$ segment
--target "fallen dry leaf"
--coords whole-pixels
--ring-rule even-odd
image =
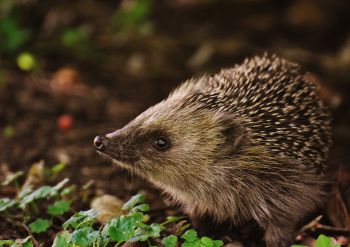
[[[117,216],[121,215],[123,203],[120,199],[114,196],[105,194],[94,199],[91,204],[91,208],[95,208],[98,212],[97,221],[102,224],[106,224],[109,220],[116,216]]]
[[[33,164],[30,168],[28,172],[28,174],[24,183],[21,188],[20,193],[24,190],[25,190],[31,189],[37,187],[43,184],[44,176],[44,168],[45,162],[42,160],[38,162]]]

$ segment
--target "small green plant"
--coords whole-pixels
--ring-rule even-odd
[[[321,234],[317,239],[316,243],[316,247],[341,247],[341,245],[333,242],[331,238]],[[292,245],[292,247],[306,247],[308,246],[300,245]]]
[[[17,229],[19,229],[31,234],[23,239],[13,240],[0,240],[0,246],[33,246],[33,234],[37,234],[46,233],[52,225],[52,222],[58,219],[72,209],[70,207],[71,201],[66,198],[67,194],[66,190],[70,188],[66,186],[70,180],[65,179],[53,186],[48,185],[44,185],[35,189],[30,186],[21,188],[19,180],[24,174],[22,170],[17,172],[8,174],[1,183],[0,186],[10,186],[17,191],[17,196],[14,198],[0,198],[0,222],[5,222]],[[61,163],[51,168],[46,168],[47,177],[49,180],[55,176],[61,169],[62,164]]]
[[[29,236],[24,239],[12,240],[0,240],[0,246],[2,247],[2,246],[19,247],[34,247],[33,243],[30,236]]]
[[[39,233],[44,232],[50,227],[51,223],[51,221],[45,219],[39,218],[34,221],[34,222],[29,225],[30,228],[33,233]]]
[[[82,211],[75,214],[63,224],[64,231],[56,237],[54,246],[71,246],[75,245],[84,246],[105,246],[110,243],[118,246],[126,242],[145,242],[150,246],[156,246],[162,243],[166,247],[178,246],[179,243],[182,242],[182,246],[189,247],[201,246],[204,247],[219,247],[223,245],[222,240],[213,240],[208,237],[198,238],[196,231],[191,229],[181,235],[181,241],[177,236],[173,235],[166,236],[166,225],[170,223],[177,222],[183,219],[183,217],[169,217],[164,223],[155,223],[147,224],[145,221],[147,218],[145,214],[150,209],[149,205],[145,203],[145,197],[139,194],[132,197],[129,201],[124,204],[123,209],[127,211],[127,214],[115,217],[111,220],[103,227],[98,228],[94,227],[96,222],[96,217],[98,214],[95,210],[91,209],[87,211]]]
[[[29,236],[22,236],[25,238],[18,240],[0,240],[0,246],[24,246],[28,247],[40,244],[35,238],[38,234],[44,236],[56,229],[55,239],[52,246],[61,247],[71,247],[78,246],[83,247],[94,246],[104,246],[111,245],[118,246],[128,242],[143,242],[150,246],[158,246],[163,245],[167,247],[183,246],[188,247],[218,247],[223,245],[222,240],[213,240],[208,237],[199,238],[195,230],[188,229],[190,225],[184,221],[184,217],[179,217],[169,216],[163,223],[148,222],[150,217],[146,214],[151,208],[145,201],[144,195],[137,194],[124,204],[122,208],[124,214],[112,218],[109,222],[104,225],[100,225],[97,220],[98,214],[95,208],[78,212],[72,215],[67,220],[62,221],[67,214],[73,211],[71,202],[77,199],[75,194],[75,199],[67,199],[72,191],[72,186],[67,186],[69,180],[65,179],[53,186],[47,185],[40,186],[34,190],[30,188],[21,188],[18,180],[23,174],[23,172],[12,173],[6,177],[0,186],[7,186],[14,185],[18,191],[18,196],[15,198],[0,198],[0,221],[4,220],[17,227],[24,227]],[[50,182],[65,166],[62,162],[49,169],[45,168],[44,173],[45,176]],[[179,228],[174,232],[171,231],[171,224],[179,224]],[[57,221],[63,222],[57,227]]]

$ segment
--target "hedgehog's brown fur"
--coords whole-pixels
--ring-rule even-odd
[[[168,98],[145,111],[123,128],[105,136],[103,154],[113,159],[119,165],[146,178],[165,191],[181,204],[189,215],[196,216],[209,215],[218,222],[229,221],[235,226],[254,219],[265,231],[264,238],[268,247],[281,247],[290,244],[295,233],[297,224],[308,214],[317,208],[323,202],[323,192],[324,178],[321,174],[324,169],[330,144],[330,123],[329,116],[318,96],[314,84],[307,82],[299,66],[280,58],[264,56],[246,60],[243,64],[230,69],[226,69],[213,76],[205,76],[187,81],[172,93]],[[152,146],[153,139],[160,135],[167,136],[171,141],[171,147],[164,151],[159,151]]]

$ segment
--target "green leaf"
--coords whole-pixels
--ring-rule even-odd
[[[93,231],[91,228],[91,231],[90,231],[88,236],[90,244],[90,246],[94,244],[95,243],[100,243],[102,246],[104,242],[104,239],[102,239],[100,231]]]
[[[60,194],[60,196],[65,196],[70,194],[76,189],[76,185],[72,185],[68,187],[63,189]]]
[[[50,215],[57,216],[61,215],[69,211],[70,207],[70,202],[68,201],[60,200],[62,201],[57,201],[53,204],[49,206],[47,211]]]
[[[216,247],[220,247],[224,245],[223,241],[221,240],[214,240],[213,242],[213,246]]]
[[[18,196],[21,200],[22,199],[26,196],[30,194],[32,192],[32,188],[28,187],[27,187],[23,189],[22,189],[19,194]]]
[[[137,206],[133,208],[132,207],[132,211],[139,211],[146,212],[150,210],[150,206],[147,204],[142,204]]]
[[[23,243],[23,247],[34,247],[33,242],[30,240],[26,241],[28,242]]]
[[[11,245],[15,242],[12,240],[0,240],[0,246]]]
[[[52,187],[50,186],[43,186],[41,187],[29,194],[23,197],[21,201],[20,202],[20,207],[24,207],[29,203],[33,202],[33,201],[38,199],[47,198],[51,191]]]
[[[70,242],[71,238],[71,234],[67,231],[63,231],[60,235],[56,235],[56,236],[53,243],[52,247],[70,247],[74,245],[71,243]]]
[[[31,236],[29,236],[24,239],[16,239],[15,241],[13,240],[0,240],[0,247],[6,246],[15,247],[32,247],[34,246],[32,240],[31,241]]]
[[[27,205],[27,204],[39,199],[47,199],[57,195],[58,191],[70,180],[66,178],[53,187],[49,186],[43,186],[39,188],[31,193],[24,196],[20,202],[20,207],[23,208]]]
[[[148,239],[152,235],[157,235],[157,233],[161,227],[158,223],[152,226],[145,225],[142,221],[144,215],[140,212],[133,212],[132,214],[120,216],[112,220],[109,224],[108,232],[108,236],[112,239],[120,243],[128,241],[144,241]]]
[[[162,242],[164,246],[165,247],[176,247],[177,241],[177,237],[174,235],[170,235],[168,236],[164,238],[163,238]]]
[[[193,242],[184,242],[182,245],[181,243],[181,247],[201,247],[201,244],[199,240],[197,240]]]
[[[89,246],[90,242],[89,237],[90,232],[92,231],[91,227],[83,227],[83,228],[76,230],[72,233],[71,242],[77,245],[82,247]]]
[[[337,244],[333,243],[333,242],[331,238],[326,236],[322,234],[320,234],[316,242],[316,247],[340,247],[340,244]]]
[[[137,223],[135,222],[142,222],[144,217],[143,213],[139,212],[132,212],[134,213],[127,215],[130,217],[134,220],[135,224]]]
[[[202,237],[200,241],[202,246],[205,247],[213,247],[214,243],[213,245],[213,240],[207,237]]]
[[[165,229],[165,227],[161,225],[156,223],[152,223],[150,226],[151,228],[151,232],[150,230],[149,236],[153,238],[158,238],[160,236],[160,232]]]
[[[12,207],[18,203],[14,200],[12,200],[8,198],[3,198],[1,199],[0,200],[0,212],[4,211]]]
[[[141,222],[138,222],[136,223],[138,227],[135,232],[134,236],[130,239],[128,240],[131,241],[135,242],[138,241],[142,241],[140,242],[146,241],[150,238],[159,238],[160,236],[160,232],[165,229],[165,227],[159,224],[155,223],[153,223],[150,225],[145,224]]]
[[[66,164],[62,162],[60,163],[59,163],[54,166],[53,166],[51,170],[54,175],[59,173],[60,172],[65,168]]]
[[[79,228],[87,226],[93,224],[95,221],[96,217],[98,214],[96,210],[97,209],[92,209],[85,211],[81,211],[75,214],[63,224],[63,228],[66,229],[69,227],[71,227],[75,229],[79,227]]]
[[[136,223],[139,222],[138,218],[128,215],[123,215],[119,217],[114,219],[110,222],[110,223],[108,231],[108,235],[114,240],[120,243],[127,241],[132,237],[136,235],[135,234]]]
[[[59,163],[55,165],[51,168],[46,168],[45,171],[45,177],[46,177],[51,180],[54,180],[56,177],[58,173],[59,173],[65,168],[66,164],[62,162],[60,163]]]
[[[41,219],[43,218],[39,218],[29,225],[30,228],[33,233],[39,233],[44,232],[51,226],[51,222],[49,220]]]
[[[196,242],[194,241],[198,240],[197,233],[195,230],[191,229],[192,230],[188,230],[180,237],[183,239],[187,242]]]
[[[173,222],[177,222],[186,218],[182,216],[169,216],[165,219],[167,220],[162,224],[167,224]]]
[[[29,236],[24,239],[16,239],[15,241],[13,240],[0,240],[0,246],[2,247],[2,246],[19,247],[32,247],[34,246],[32,240],[31,241],[31,236]]]
[[[108,230],[108,234],[111,238],[112,239],[119,243],[121,243],[127,241],[131,236],[129,235],[133,235],[128,232],[124,232],[120,231],[116,228],[114,227],[110,227]]]
[[[124,210],[130,210],[136,206],[137,205],[142,204],[145,200],[145,199],[144,195],[140,194],[139,194],[132,196],[130,200],[125,203],[122,208]]]
[[[22,245],[23,243],[23,247],[34,247],[34,245],[32,241],[30,236],[28,236],[28,237],[24,239]]]

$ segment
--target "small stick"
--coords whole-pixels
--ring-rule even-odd
[[[329,226],[320,224],[321,225],[318,225],[314,231],[317,232],[324,233],[322,234],[333,236],[338,236],[340,235],[348,237],[350,236],[350,230],[343,228]]]
[[[312,231],[316,228],[317,228],[318,224],[319,225],[321,224],[319,223],[321,220],[323,216],[321,215],[318,216],[314,219],[305,225],[301,228],[300,233],[309,232],[307,231]]]
[[[22,226],[27,232],[31,237],[31,238],[33,241],[35,247],[40,247],[39,243],[37,241],[32,233],[28,227],[28,226],[23,223]]]

